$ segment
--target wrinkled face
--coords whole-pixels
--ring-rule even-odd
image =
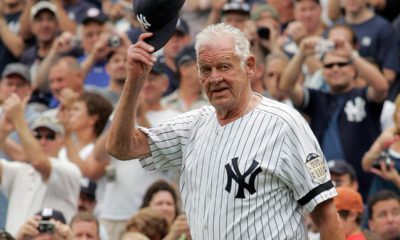
[[[246,21],[249,20],[249,17],[245,15],[236,13],[232,12],[234,13],[229,13],[225,14],[222,18],[222,22],[237,28],[243,31]]]
[[[295,6],[295,18],[304,24],[308,32],[317,29],[321,23],[321,14],[322,10],[319,4],[318,4],[313,0],[304,0],[297,2]]]
[[[188,36],[176,31],[169,40],[164,47],[164,54],[165,56],[170,58],[175,59],[178,53],[187,45],[188,41]]]
[[[250,91],[250,79],[255,70],[255,61],[252,55],[245,60],[243,68],[241,65],[241,61],[239,57],[235,55],[233,41],[231,37],[219,37],[212,42],[202,45],[199,50],[198,59],[198,68],[200,77],[200,81],[207,96],[211,104],[217,109],[224,109],[230,111],[241,108],[244,103],[247,99],[245,94]]]
[[[24,79],[20,76],[16,74],[12,74],[8,76],[1,80],[0,85],[0,100],[3,101],[9,97],[12,93],[16,93],[22,100],[26,97],[30,96],[31,92],[31,87],[29,83]]]
[[[89,128],[94,128],[94,126],[96,122],[96,116],[90,116],[88,113],[87,106],[85,102],[83,101],[75,101],[72,105],[69,111],[70,117],[69,123],[72,130],[75,131],[83,130]]]
[[[337,56],[327,52],[322,62],[324,66],[323,74],[327,82],[331,88],[331,91],[335,93],[339,92],[343,92],[349,89],[353,85],[356,74],[355,68],[351,63],[349,59],[342,57]]]
[[[345,11],[351,13],[355,14],[361,12],[365,7],[366,9],[367,4],[367,0],[344,0],[344,5]]]
[[[80,92],[81,90],[82,84],[83,78],[82,80],[82,75],[80,72],[76,71],[71,71],[68,66],[64,63],[61,63],[57,65],[52,67],[49,72],[49,80],[50,88],[51,92],[55,98],[60,99],[61,91],[62,89],[66,88],[70,88],[76,92]]]
[[[162,97],[168,86],[168,80],[165,74],[155,74],[151,72],[150,72],[147,77],[145,81],[142,89],[140,94],[145,103],[151,104],[159,102]]]
[[[82,45],[83,49],[86,54],[90,53],[93,47],[96,43],[98,40],[100,36],[105,30],[105,26],[96,22],[89,22],[83,26],[82,31]]]
[[[113,54],[113,55],[109,60],[106,66],[106,70],[110,77],[110,80],[113,81],[120,83],[124,83],[126,78],[126,61],[127,63],[126,53],[121,53],[120,52]]]
[[[378,202],[373,206],[372,211],[372,217],[369,221],[369,226],[372,232],[376,233],[382,237],[382,239],[396,239],[400,237],[400,202],[395,199],[389,199],[391,200],[386,200]]]
[[[169,225],[171,225],[176,216],[175,213],[175,202],[170,192],[166,191],[159,191],[153,195],[152,199],[150,202],[149,207],[155,209],[161,213],[166,219]]]
[[[38,127],[40,128],[34,129],[33,134],[39,143],[42,149],[46,154],[46,155],[54,157],[58,156],[58,153],[62,147],[64,143],[64,138],[58,134],[47,128],[43,127]]]
[[[34,34],[37,41],[47,43],[51,42],[56,36],[58,29],[58,24],[56,16],[51,12],[46,10],[42,10],[34,17],[31,25],[33,34]]]
[[[73,222],[71,229],[73,235],[73,239],[76,240],[97,240],[99,239],[97,226],[95,222],[91,222],[78,220],[78,221]]]
[[[270,59],[266,67],[264,79],[264,84],[269,95],[275,99],[279,101],[283,100],[285,97],[283,93],[278,88],[281,76],[287,64],[286,62],[280,59]]]

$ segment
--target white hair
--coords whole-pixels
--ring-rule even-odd
[[[239,30],[239,29],[227,24],[223,23],[217,24],[208,26],[199,33],[197,34],[196,39],[195,47],[197,55],[197,59],[199,59],[198,56],[199,50],[202,45],[209,44],[215,42],[215,40],[219,38],[228,36],[232,37],[234,45],[234,54],[240,58],[241,66],[243,70],[245,61],[250,54],[250,44],[244,33]]]

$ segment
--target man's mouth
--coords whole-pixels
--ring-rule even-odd
[[[217,93],[222,92],[228,89],[229,88],[223,87],[219,87],[221,88],[216,88],[212,90],[213,93]]]

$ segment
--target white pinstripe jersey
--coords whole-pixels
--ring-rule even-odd
[[[178,167],[182,169],[180,188],[184,209],[188,219],[193,239],[308,239],[303,220],[303,210],[312,211],[317,204],[336,195],[326,164],[319,146],[307,123],[296,110],[270,99],[263,98],[262,102],[248,114],[224,126],[219,125],[214,108],[210,106],[183,114],[156,128],[150,129],[142,129],[148,136],[152,158],[140,159],[143,167],[149,170]]]

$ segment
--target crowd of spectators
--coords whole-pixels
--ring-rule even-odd
[[[132,1],[119,0],[0,0],[0,217],[0,239],[65,239],[100,239],[104,240],[155,239],[191,239],[187,219],[180,209],[179,183],[180,169],[174,169],[156,173],[143,171],[138,161],[119,161],[106,153],[105,146],[109,123],[125,82],[127,61],[126,50],[144,31],[134,15]],[[296,108],[308,121],[322,148],[338,191],[335,202],[347,239],[400,239],[400,2],[395,0],[186,0],[174,33],[163,49],[155,53],[157,60],[145,80],[137,113],[139,125],[145,127],[156,126],[181,113],[203,107],[209,103],[201,88],[196,65],[196,53],[193,46],[196,34],[208,24],[224,22],[242,30],[250,41],[252,52],[256,58],[256,71],[250,80],[253,91]],[[315,225],[306,217],[310,239],[319,239]]]

